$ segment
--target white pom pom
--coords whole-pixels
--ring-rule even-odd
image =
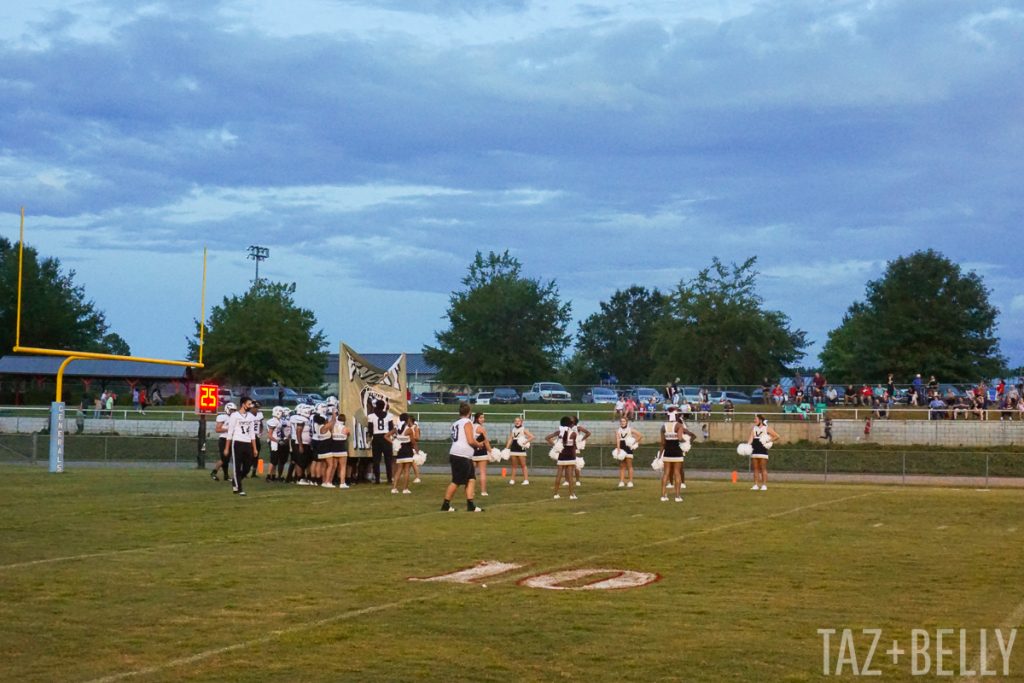
[[[687,453],[691,450],[692,446],[689,439],[685,439],[680,442],[680,448],[682,453]]]
[[[580,470],[581,470],[585,467],[585,462],[583,458],[581,457],[577,457],[575,463],[576,461],[576,468]]]
[[[577,451],[581,451],[585,450],[586,446],[586,439],[582,439],[577,442]]]
[[[529,449],[531,444],[525,437],[522,435],[516,440],[518,444],[524,451]]]
[[[659,451],[658,456],[652,461],[651,466],[653,470],[659,472],[664,470],[664,464],[662,458],[662,452]]]
[[[552,460],[557,461],[560,453],[562,449],[556,445],[549,451],[549,456]]]
[[[427,458],[427,453],[421,450],[414,454],[413,462],[418,466],[422,466],[425,462]]]
[[[638,445],[639,445],[637,441],[633,436],[630,436],[625,439],[625,444],[628,448],[632,449],[636,449]]]
[[[394,455],[398,455],[401,445],[396,441],[392,441],[392,450]]]
[[[493,448],[488,452],[489,462],[500,462],[502,458],[502,451]]]
[[[612,456],[615,460],[619,461],[623,461],[626,456],[626,451],[617,448],[612,451]]]
[[[767,451],[771,449],[773,445],[773,441],[769,439],[762,439],[762,441],[761,441]]]
[[[511,453],[510,449],[507,448],[500,451],[501,460],[506,461],[510,459]]]
[[[753,449],[751,444],[746,443],[742,443],[737,446],[737,454],[746,457],[750,457],[753,453]]]

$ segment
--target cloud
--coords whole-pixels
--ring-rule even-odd
[[[476,249],[513,250],[533,276],[556,277],[580,316],[615,288],[635,281],[667,288],[717,256],[729,261],[759,255],[767,300],[820,340],[888,259],[934,246],[959,262],[992,264],[984,274],[999,301],[1016,301],[1005,244],[1024,216],[1017,200],[1024,135],[1019,113],[1024,101],[1024,13],[992,0],[963,5],[924,2],[619,2],[591,0],[585,3],[379,1],[270,3],[60,3],[47,1],[13,9],[0,52],[0,205],[28,205],[40,234],[111,264],[119,253],[193,252],[202,241],[224,259],[244,257],[244,246],[257,241],[274,249],[269,267],[292,277],[327,268],[345,282],[364,282],[383,266],[391,292],[422,292],[423,301],[443,301]],[[1012,344],[1018,329],[1005,324],[1001,332]]]

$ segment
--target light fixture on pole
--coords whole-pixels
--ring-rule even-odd
[[[251,245],[248,249],[248,258],[256,262],[256,270],[254,283],[258,284],[260,280],[259,275],[259,263],[269,258],[269,248],[263,247],[264,246]]]

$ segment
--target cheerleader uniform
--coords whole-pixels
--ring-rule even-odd
[[[400,464],[405,463],[412,463],[414,459],[414,454],[410,437],[408,433],[410,428],[403,423],[400,427],[395,437],[395,441],[399,444],[399,448],[396,454],[396,463]]]
[[[764,425],[754,427],[754,438],[751,445],[753,450],[752,458],[757,459],[762,459],[767,460],[769,457],[765,442],[769,440],[768,431],[768,427]]]
[[[473,428],[476,440],[476,444],[474,446],[474,453],[472,457],[473,462],[485,462],[489,461],[489,455],[484,444],[484,437],[480,430],[480,425],[474,425]]]
[[[342,421],[336,421],[331,430],[329,447],[331,454],[335,457],[343,457],[348,455],[348,439],[344,431],[346,424]]]
[[[678,423],[674,420],[669,420],[662,428],[664,434],[665,442],[663,457],[663,462],[670,463],[676,462],[680,463],[684,462],[685,458],[680,446],[679,437],[675,430]]]
[[[525,427],[512,427],[511,434],[512,441],[509,449],[510,451],[510,455],[514,457],[524,457],[526,454],[523,444],[525,441]]]
[[[577,429],[573,427],[559,427],[559,437],[563,445],[558,457],[557,464],[560,466],[570,465],[575,466],[577,457],[577,447],[576,443],[578,435]]]
[[[632,433],[632,429],[628,427],[626,428],[617,428],[617,434],[618,448],[625,454],[625,458],[634,458],[634,452],[632,448],[628,446],[627,441],[630,437]]]

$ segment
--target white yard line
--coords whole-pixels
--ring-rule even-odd
[[[409,604],[429,600],[447,593],[433,593],[345,612],[333,616],[273,631],[262,637],[200,652],[160,664],[111,675],[89,681],[89,683],[107,683],[152,674],[172,668],[196,663],[224,653],[246,649],[271,642],[280,637],[379,612],[402,607]],[[750,520],[744,519],[632,547],[652,547],[676,542],[686,538],[753,524]],[[874,491],[872,492],[812,503],[766,515],[760,519],[773,519],[820,507],[888,492]],[[527,573],[515,572],[499,578],[492,579],[492,583],[504,582],[537,573],[537,567],[531,567]],[[576,564],[587,562],[622,550],[616,549],[576,560]],[[544,499],[510,504],[501,507],[550,502]],[[432,515],[441,516],[437,511],[408,517]],[[562,559],[557,566],[565,566],[566,561]],[[372,523],[378,523],[382,520],[373,520]],[[1023,602],[1020,609],[1024,609]]]
[[[155,673],[171,668],[193,664],[226,653],[238,650],[247,650],[273,641],[280,637],[387,610],[399,608],[411,603],[427,600],[427,596],[416,597],[344,612],[322,619],[272,631],[266,636],[221,647],[207,650],[152,666],[93,679],[90,683],[107,683]]]

